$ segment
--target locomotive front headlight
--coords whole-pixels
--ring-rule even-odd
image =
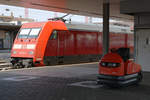
[[[29,51],[29,54],[32,55],[35,53],[33,51]]]
[[[14,51],[11,53],[15,54],[18,52]]]

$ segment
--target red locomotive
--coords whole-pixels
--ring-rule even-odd
[[[36,22],[23,24],[14,42],[11,54],[12,61],[11,62],[14,67],[18,67],[20,66],[22,67],[39,66],[56,64],[69,63],[77,63],[81,62],[98,61],[102,54],[102,25],[98,24],[94,24],[88,25],[72,23],[64,23],[63,21],[57,20],[59,21]],[[125,27],[113,25],[110,25],[110,48],[129,47],[133,53],[133,35],[129,27]]]
[[[143,75],[142,76],[141,66],[133,62],[133,60],[129,59],[130,57],[129,48],[120,48],[117,50],[112,50],[112,52],[107,54],[102,57],[99,64],[99,68],[98,83],[101,84],[106,84],[106,85],[118,87],[119,86],[125,86],[133,84],[135,84],[139,83],[142,79]]]

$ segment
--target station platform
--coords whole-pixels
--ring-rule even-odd
[[[0,60],[5,60],[6,62],[10,62],[10,57],[11,53],[9,52],[1,52],[0,50]]]
[[[96,76],[98,73],[98,63],[88,63],[84,64],[64,65],[50,66],[34,68],[14,69],[6,71],[1,71],[0,74],[0,100],[150,100],[150,77],[149,79],[150,73],[146,72],[144,72],[144,79],[143,81],[140,85],[136,86],[131,86],[123,88],[111,88],[99,85],[96,85]]]

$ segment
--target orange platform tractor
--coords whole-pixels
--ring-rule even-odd
[[[99,63],[99,73],[97,77],[98,79],[98,84],[103,84],[113,86],[125,86],[133,84],[139,84],[137,83],[141,82],[143,76],[142,75],[141,67],[140,65],[135,63],[131,58],[130,60],[130,49],[128,48],[120,48],[116,50],[114,49],[112,49],[111,52],[107,54],[102,57]]]

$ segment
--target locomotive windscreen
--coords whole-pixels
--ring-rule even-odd
[[[25,29],[21,29],[19,33],[18,38],[37,38],[40,32],[41,28],[23,28]]]

